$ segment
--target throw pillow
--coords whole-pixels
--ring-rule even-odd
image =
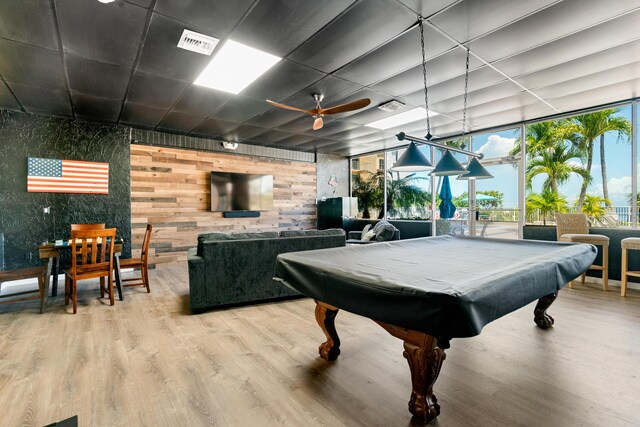
[[[363,236],[371,229],[372,225],[370,224],[366,224],[361,233],[361,236]]]
[[[361,241],[369,241],[376,236],[375,232],[372,230],[370,230],[368,231],[362,235]]]
[[[388,223],[381,225],[375,235],[375,240],[378,241],[388,241],[392,240],[395,233],[396,229],[392,224]]]

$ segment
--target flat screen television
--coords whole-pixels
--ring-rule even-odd
[[[211,211],[261,211],[273,209],[273,176],[256,174],[220,172],[211,171]]]

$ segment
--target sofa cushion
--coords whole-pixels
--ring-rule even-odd
[[[271,232],[241,233],[225,233],[217,232],[200,234],[198,237],[198,247],[197,254],[202,256],[202,243],[206,241],[218,241],[241,240],[254,239],[275,238],[279,238],[278,232],[273,231]]]
[[[280,232],[280,237],[293,237],[306,236],[329,235],[343,235],[345,234],[344,230],[340,229],[333,229],[319,230],[313,229],[311,230],[284,230]]]

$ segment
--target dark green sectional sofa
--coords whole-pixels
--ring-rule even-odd
[[[215,308],[298,297],[300,294],[273,280],[277,255],[282,253],[345,246],[345,233],[341,228],[327,230],[296,230],[277,232],[249,233],[209,233],[199,235],[197,248],[190,249],[188,255],[190,302],[191,309],[195,313]]]

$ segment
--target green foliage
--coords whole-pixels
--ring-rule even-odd
[[[361,175],[357,176],[353,185],[352,194],[353,197],[357,197],[358,203],[358,209],[363,212],[363,218],[370,218],[371,216],[370,209],[381,209],[384,202],[383,188],[384,184],[378,175],[368,172],[364,172],[368,175],[363,179]]]
[[[431,193],[415,185],[415,181],[428,180],[426,177],[418,177],[413,173],[401,178],[398,176],[394,178],[393,173],[389,170],[387,173],[387,214],[394,217],[398,215],[401,210],[406,210],[415,207],[424,215],[425,208],[431,204]],[[382,176],[382,173],[378,173],[377,176]]]
[[[538,214],[543,219],[543,225],[546,225],[546,220],[548,215],[557,212],[563,213],[568,211],[568,204],[566,196],[550,190],[545,190],[541,193],[531,193],[527,196],[526,205],[527,217],[528,221],[534,221]]]
[[[610,200],[598,195],[592,195],[586,194],[581,209],[581,211],[591,218],[595,219],[599,219],[605,216],[607,212],[607,208],[610,208],[612,204]],[[577,200],[576,202],[576,208],[577,206]]]

